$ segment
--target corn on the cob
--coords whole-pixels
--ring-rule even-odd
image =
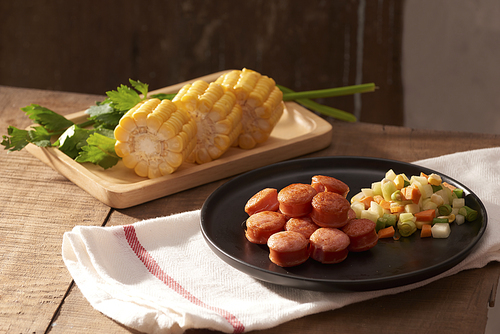
[[[205,163],[218,158],[229,149],[232,144],[236,140],[242,129],[242,109],[240,105],[236,103],[236,98],[233,92],[226,91],[217,83],[209,83],[199,80],[191,84],[188,84],[183,87],[172,101],[177,105],[179,109],[185,109],[197,124],[196,145],[191,154],[187,158],[186,162],[195,162],[199,164]]]
[[[116,154],[121,157],[125,166],[134,170],[138,176],[153,178],[173,173],[185,160],[192,151],[196,142],[196,123],[191,119],[186,111],[179,109],[171,100],[160,100],[155,98],[143,101],[128,111],[122,118],[114,131],[116,141],[115,148]]]
[[[215,82],[221,85],[226,91],[230,91],[234,93],[238,103],[242,106],[243,114],[242,122],[243,128],[235,145],[245,149],[250,149],[259,143],[262,143],[268,139],[271,132],[280,118],[283,112],[284,106],[282,99],[283,95],[281,91],[276,85],[274,80],[255,71],[243,68],[245,69],[231,71],[220,76]]]

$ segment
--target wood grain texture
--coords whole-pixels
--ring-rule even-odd
[[[26,152],[9,153],[0,149],[0,200],[2,204],[0,208],[0,333],[136,333],[101,314],[92,307],[73,283],[62,261],[60,253],[63,233],[70,230],[76,225],[110,226],[127,224],[142,220],[200,208],[207,197],[228,179],[214,182],[124,210],[113,210],[98,201]],[[335,326],[338,332],[372,333],[374,328],[389,333],[397,333],[404,327],[406,333],[438,332],[447,333],[483,333],[486,322],[487,305],[500,273],[500,264],[492,263],[485,268],[465,271],[413,291],[363,302],[332,311],[301,318],[266,331],[270,333],[323,333]],[[464,150],[500,146],[500,136],[452,132],[430,131],[363,123],[354,124],[331,121],[334,129],[332,143],[327,149],[303,156],[307,157],[355,155],[395,159],[409,162]],[[3,135],[7,124],[24,128],[31,122],[17,109],[34,101],[65,114],[84,108],[95,100],[96,96],[0,86],[0,127]],[[193,330],[189,333],[212,333],[208,330]]]
[[[2,149],[0,154],[0,233],[0,333],[41,333],[45,331],[63,299],[72,280],[60,256],[63,232],[71,230],[75,225],[102,225],[110,209],[86,194],[83,190],[76,188],[73,184],[26,152],[9,153]],[[85,103],[88,96],[79,101],[80,95],[49,93],[43,91],[11,89],[0,86],[0,123],[2,136],[8,125],[26,126],[31,122],[23,118],[23,113],[17,108],[33,101],[49,102],[47,100],[58,101],[52,105],[56,107],[63,105]]]
[[[384,124],[403,125],[403,108],[401,70],[401,34],[403,1],[393,0],[377,1],[355,0],[341,0],[333,1],[309,0],[305,6],[302,0],[242,1],[235,6],[232,0],[209,1],[205,0],[164,1],[156,0],[145,3],[129,0],[110,2],[91,0],[69,4],[60,0],[35,1],[0,1],[0,47],[0,85],[102,94],[133,78],[149,83],[152,88],[159,88],[225,69],[247,67],[271,76],[279,83],[296,90],[307,90],[374,82],[380,88],[376,93],[326,99],[320,102],[360,115],[362,121]]]

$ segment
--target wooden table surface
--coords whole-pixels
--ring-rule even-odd
[[[116,210],[103,204],[25,151],[10,153],[1,149],[0,157],[0,333],[136,333],[93,309],[74,283],[62,260],[61,253],[62,235],[77,225],[109,226],[133,223],[139,220],[200,208],[208,195],[227,180],[221,180],[127,209]],[[488,305],[493,306],[500,269],[499,263],[491,263],[482,269],[464,271],[415,290],[358,303],[337,310],[316,314],[289,322],[261,333],[321,333],[334,331],[340,333],[371,333],[375,330],[384,333],[484,333],[487,319]],[[360,123],[347,123],[332,121],[334,130],[331,146],[306,157],[345,155],[386,158],[409,162],[459,151],[500,146],[500,135],[482,135],[466,133],[418,130],[400,127]],[[18,109],[32,103],[37,103],[63,115],[84,109],[104,98],[100,96],[16,88],[0,86],[0,133],[5,136],[8,125],[25,128],[32,122]],[[194,333],[208,333],[208,330],[189,330]]]

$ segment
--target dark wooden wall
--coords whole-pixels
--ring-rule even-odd
[[[279,83],[296,90],[318,89],[373,82],[380,88],[374,93],[325,99],[320,102],[354,113],[362,121],[384,124],[403,125],[403,92],[401,78],[401,47],[403,0],[214,0],[114,1],[20,0],[12,1],[0,0],[0,85],[100,94],[115,88],[130,78],[149,83],[152,90],[221,70],[247,67],[272,77]]]

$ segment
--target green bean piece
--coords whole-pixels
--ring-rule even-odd
[[[432,225],[440,223],[449,223],[448,219],[446,218],[434,218],[432,222]]]
[[[467,221],[473,221],[477,219],[478,213],[477,211],[467,206],[464,206],[459,209],[458,214],[460,214],[464,216]]]
[[[452,210],[452,207],[448,204],[444,204],[438,207],[438,209],[439,215],[443,216],[447,216],[451,214]]]
[[[378,234],[378,231],[386,227],[386,223],[387,219],[381,217],[377,219],[375,229]]]
[[[458,198],[462,198],[463,196],[463,190],[458,188],[457,188],[453,190],[453,192],[457,197]]]
[[[385,218],[386,220],[386,227],[391,226],[395,227],[397,222],[397,216],[393,214],[385,213],[383,215],[384,220]]]
[[[443,189],[441,185],[431,185],[433,190],[433,194],[434,193],[442,189]]]

